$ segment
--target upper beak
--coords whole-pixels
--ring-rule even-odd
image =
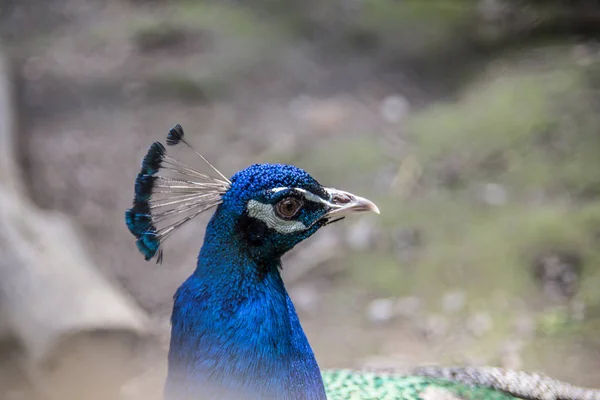
[[[324,188],[330,196],[328,203],[331,208],[323,217],[326,218],[336,218],[351,214],[362,212],[367,212],[371,211],[380,214],[378,207],[371,201],[365,198],[357,196],[348,192],[332,188]]]

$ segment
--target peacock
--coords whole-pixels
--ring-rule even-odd
[[[135,182],[133,206],[125,212],[126,226],[136,238],[136,246],[146,260],[163,261],[163,245],[177,229],[203,212],[216,207],[207,227],[195,270],[175,292],[171,320],[171,336],[168,357],[168,371],[164,394],[165,400],[260,399],[305,400],[393,400],[432,400],[477,399],[485,400],[532,399],[600,399],[600,391],[580,388],[539,375],[493,368],[453,367],[422,367],[409,376],[387,371],[320,370],[280,274],[282,255],[324,227],[353,214],[380,211],[372,201],[345,191],[323,186],[304,170],[291,165],[273,164],[254,164],[238,172],[228,179],[199,153],[192,149],[215,173],[207,174],[168,155],[165,146],[154,141],[143,160]],[[180,125],[176,125],[167,133],[166,146],[176,146],[181,143],[191,148]]]

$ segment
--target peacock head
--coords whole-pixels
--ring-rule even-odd
[[[196,152],[220,177],[214,177],[203,173],[166,155],[166,150],[162,144],[155,142],[150,148],[142,163],[142,168],[136,179],[133,207],[127,211],[125,217],[128,228],[136,236],[138,248],[147,260],[156,257],[159,263],[162,259],[161,245],[176,229],[206,210],[218,206],[211,223],[212,235],[230,232],[245,245],[252,257],[259,260],[267,258],[279,257],[322,227],[339,220],[350,214],[373,211],[379,213],[377,206],[369,200],[338,189],[324,187],[306,172],[294,166],[278,164],[254,164],[238,172],[228,179]],[[180,125],[176,125],[167,135],[167,145],[175,145],[182,142],[189,146],[183,138],[184,134]],[[163,175],[158,172],[164,172],[174,176]]]
[[[223,196],[222,203],[217,211],[221,219],[224,215],[235,220],[235,229],[255,258],[278,257],[326,225],[344,218],[348,214],[371,211],[379,213],[377,206],[367,199],[337,189],[324,187],[305,171],[292,165],[272,164],[255,164],[235,174],[231,179],[231,186]]]

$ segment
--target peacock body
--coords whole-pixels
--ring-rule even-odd
[[[381,400],[452,400],[456,399],[505,400],[516,398],[547,399],[600,399],[599,392],[574,387],[545,377],[496,369],[481,369],[432,367],[416,371],[413,376],[343,370],[321,372],[280,275],[282,255],[323,227],[348,215],[368,211],[379,212],[375,204],[364,198],[336,189],[324,187],[306,172],[293,166],[276,164],[255,164],[227,178],[203,158],[219,177],[208,175],[167,155],[164,145],[156,141],[150,147],[136,179],[133,206],[125,214],[126,223],[145,259],[162,261],[162,245],[181,226],[206,210],[217,208],[208,224],[195,270],[176,292],[171,319],[172,325],[165,396],[167,400],[253,399],[310,400],[376,399]],[[186,144],[181,126],[177,125],[167,135],[167,145]]]

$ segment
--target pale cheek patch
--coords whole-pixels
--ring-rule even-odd
[[[276,216],[272,205],[261,203],[255,200],[249,200],[247,207],[248,215],[253,218],[263,221],[269,228],[273,229],[282,234],[287,234],[306,230],[307,228],[302,222],[293,220],[285,220],[281,219]]]

